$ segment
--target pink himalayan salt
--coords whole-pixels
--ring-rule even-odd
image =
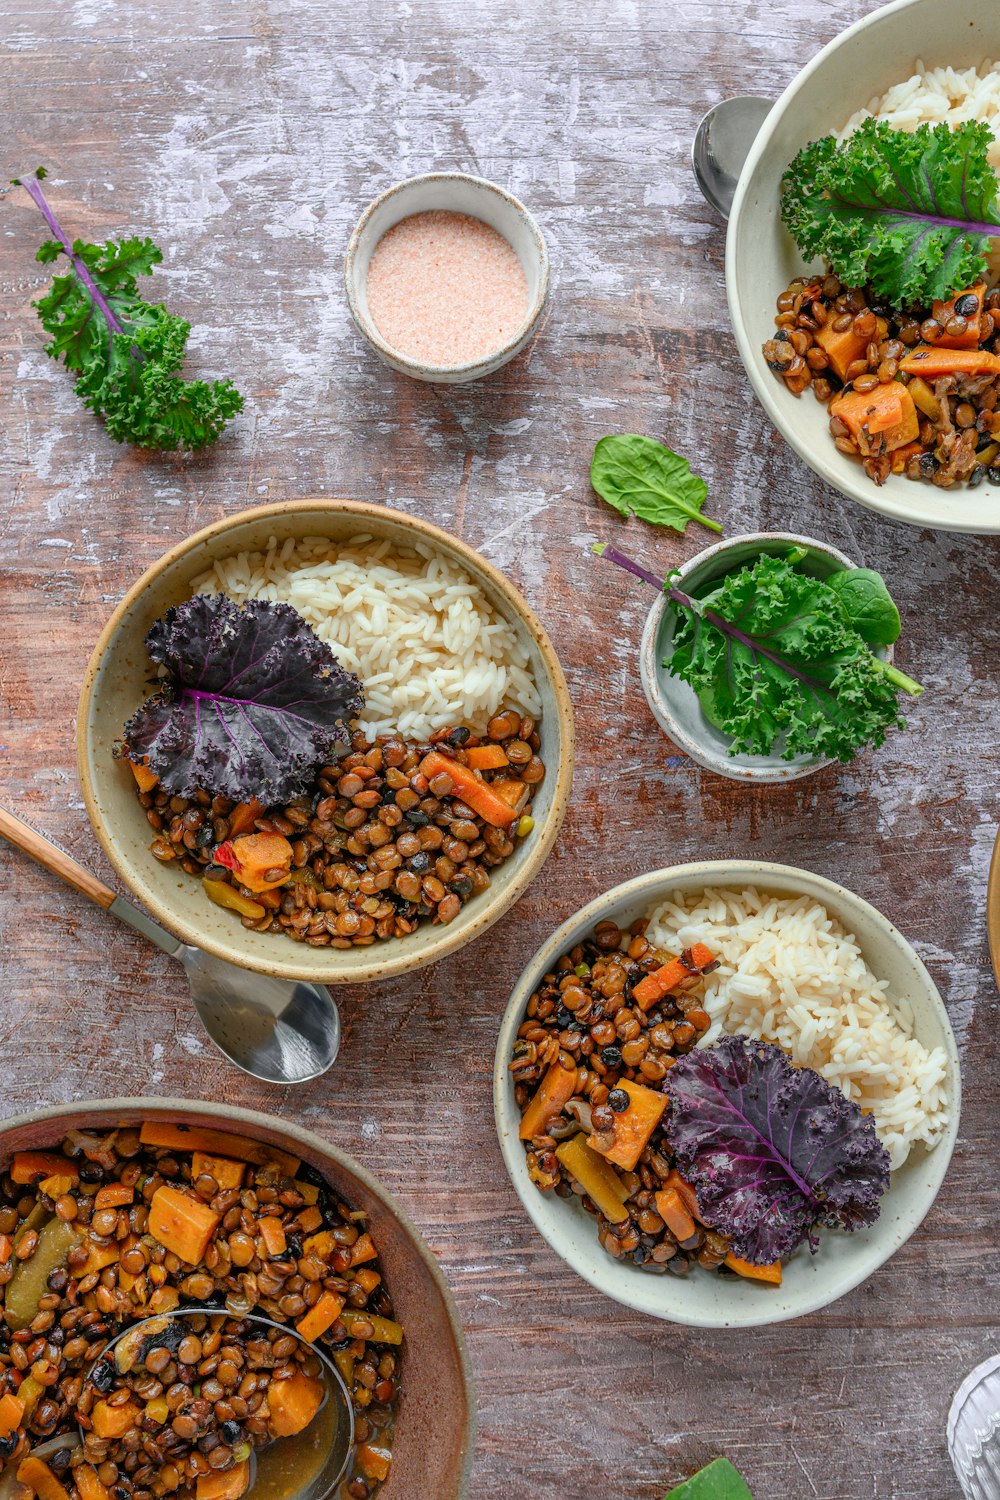
[[[367,301],[372,320],[386,343],[406,358],[430,367],[454,367],[479,361],[505,346],[522,328],[528,309],[528,284],[517,255],[507,240],[492,227],[473,217],[445,210],[431,210],[408,217],[386,232],[373,253],[367,276]]]

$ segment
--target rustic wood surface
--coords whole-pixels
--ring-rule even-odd
[[[571,682],[581,743],[574,801],[559,847],[533,889],[474,951],[388,987],[343,993],[346,1045],[333,1075],[297,1093],[258,1086],[222,1063],[202,1036],[175,966],[11,850],[0,849],[3,1114],[49,1102],[141,1091],[235,1100],[303,1122],[353,1152],[398,1194],[440,1257],[465,1319],[481,1397],[474,1500],[657,1500],[670,1483],[721,1451],[740,1464],[760,1500],[952,1500],[959,1494],[945,1453],[944,1418],[952,1390],[997,1345],[997,1000],[983,936],[986,872],[1000,807],[996,778],[999,541],[917,532],[873,517],[822,486],[773,432],[748,388],[728,326],[722,278],[724,228],[699,198],[688,167],[689,140],[703,110],[729,92],[777,93],[817,48],[872,6],[868,0],[673,0],[491,0],[140,0],[0,0],[2,180],[44,162],[64,226],[86,238],[147,231],[166,249],[155,290],[193,322],[190,368],[234,377],[248,400],[229,436],[201,457],[152,457],[116,448],[74,398],[69,377],[45,358],[31,301],[47,280],[32,258],[43,227],[22,191],[0,202],[0,797],[107,878],[75,781],[72,723],[85,660],[110,610],[141,570],[192,529],[257,502],[317,494],[376,499],[450,527],[510,573],[549,627]],[[543,936],[585,899],[643,870],[701,855],[775,858],[834,876],[877,904],[915,943],[946,996],[963,1049],[966,1096],[960,1144],[943,1192],[920,1233],[867,1284],[820,1315],[768,1331],[717,1335],[655,1324],[601,1299],[536,1237],[506,1180],[494,1134],[488,1084],[496,1029],[511,984]],[[588,542],[627,531],[592,495],[586,477],[593,440],[611,430],[651,431],[697,461],[728,531],[795,526],[885,570],[906,618],[901,662],[928,685],[909,730],[878,752],[789,788],[752,791],[702,772],[660,737],[639,689],[636,651],[648,599],[587,557]],[[383,369],[352,329],[341,290],[342,251],[360,207],[393,180],[430,167],[473,170],[513,188],[540,216],[554,257],[552,308],[534,347],[491,381],[462,390],[418,386]],[[664,568],[706,544],[697,526],[684,540],[630,525],[627,544]]]

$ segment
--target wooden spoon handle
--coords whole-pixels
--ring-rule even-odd
[[[6,809],[0,806],[0,836],[22,850],[59,878],[104,909],[109,909],[117,894],[65,853]]]

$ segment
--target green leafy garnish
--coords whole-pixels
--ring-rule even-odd
[[[821,256],[847,286],[870,285],[895,306],[944,300],[983,277],[990,238],[1000,233],[997,177],[987,158],[994,137],[985,122],[967,122],[958,127],[922,125],[911,134],[870,118],[840,145],[831,135],[812,143],[797,155],[783,179],[782,219],[806,260]]]
[[[683,533],[692,519],[717,533],[723,530],[719,523],[702,515],[701,510],[707,496],[707,486],[704,480],[692,472],[687,461],[656,440],[637,434],[605,436],[596,443],[591,466],[591,482],[597,493],[623,516],[635,515],[654,524],[665,525]]]
[[[671,1490],[664,1500],[754,1500],[750,1490],[737,1470],[727,1459],[718,1458],[688,1480]]]
[[[871,645],[891,645],[899,638],[901,623],[899,612],[881,576],[873,570],[865,568],[854,568],[835,573],[825,580],[827,585],[837,596],[851,624],[861,637]]]
[[[875,655],[865,633],[889,634],[895,627],[879,591],[869,580],[865,588],[845,591],[797,570],[804,553],[796,548],[788,557],[761,555],[755,563],[732,572],[713,591],[695,599],[612,548],[606,546],[593,549],[667,594],[679,616],[673,652],[663,665],[697,691],[706,718],[731,739],[730,754],[832,757],[847,762],[863,745],[881,746],[890,727],[906,727],[898,712],[897,692],[920,695],[922,686]]]
[[[33,304],[50,339],[45,351],[78,374],[75,390],[87,407],[104,418],[108,433],[114,440],[156,450],[197,449],[216,441],[231,417],[243,409],[242,397],[229,380],[187,381],[180,377],[190,325],[160,304],[146,303],[138,293],[137,276],[150,274],[163,255],[151,239],[132,238],[100,245],[68,240],[52,213],[39,184],[43,171],[22,183],[40,209],[55,238],[42,244],[35,258],[44,265],[68,256],[68,274],[54,276],[50,291]]]

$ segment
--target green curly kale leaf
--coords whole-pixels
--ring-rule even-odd
[[[990,238],[1000,233],[997,177],[987,157],[994,138],[987,124],[970,121],[958,127],[923,125],[912,133],[897,130],[870,118],[839,146],[832,135],[810,144],[792,162],[783,180],[781,211],[784,223],[806,260],[822,257],[846,285],[872,285],[877,293],[897,306],[948,298],[983,277]]]
[[[664,665],[698,692],[706,717],[732,739],[731,754],[768,755],[778,746],[783,760],[806,754],[849,761],[861,746],[883,744],[887,728],[906,725],[898,713],[897,690],[921,690],[901,673],[877,659],[853,622],[848,608],[835,591],[817,579],[796,571],[793,559],[762,555],[754,565],[727,575],[719,587],[699,600],[668,590],[679,619],[673,652]]]
[[[36,258],[45,265],[67,255],[70,267],[66,274],[54,276],[50,290],[34,304],[49,339],[45,351],[77,374],[76,391],[86,406],[104,418],[109,435],[117,441],[156,450],[197,449],[216,441],[230,418],[243,409],[243,399],[230,380],[186,381],[180,375],[191,325],[159,304],[146,303],[137,290],[137,276],[150,274],[163,255],[151,240],[134,238],[100,245],[68,241],[51,212],[36,179],[23,182],[56,237],[43,243]]]

